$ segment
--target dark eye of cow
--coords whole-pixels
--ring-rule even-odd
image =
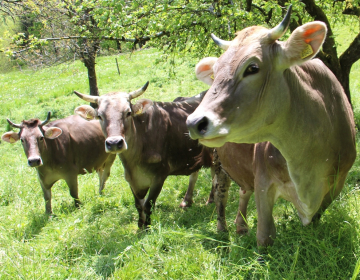
[[[22,143],[24,143],[24,139],[22,138],[20,139]]]
[[[244,73],[243,77],[245,77],[249,75],[255,74],[259,72],[259,68],[257,64],[250,64],[246,69]]]
[[[97,115],[97,119],[101,121],[102,121],[102,117],[99,115]]]
[[[126,113],[126,117],[130,117],[131,115],[131,111],[129,111]]]
[[[42,136],[38,138],[40,139],[38,140],[43,141],[44,139],[44,137]]]

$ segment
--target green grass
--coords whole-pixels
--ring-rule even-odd
[[[78,210],[74,207],[65,182],[58,182],[53,188],[53,212],[57,215],[49,219],[44,213],[44,203],[35,170],[27,167],[26,158],[19,143],[11,144],[1,142],[0,147],[0,265],[0,279],[352,279],[359,270],[360,248],[360,187],[360,163],[358,159],[350,172],[343,191],[339,197],[328,209],[318,225],[302,226],[292,205],[280,199],[275,206],[274,213],[277,230],[277,238],[273,247],[269,248],[263,263],[257,261],[259,255],[256,245],[256,227],[257,219],[254,198],[250,200],[248,221],[250,226],[249,236],[236,236],[234,221],[238,204],[238,186],[231,185],[227,210],[228,234],[216,233],[216,214],[214,205],[205,205],[210,189],[210,172],[202,169],[194,196],[195,203],[190,209],[184,210],[178,207],[187,188],[188,178],[184,176],[168,178],[160,195],[152,219],[152,228],[148,234],[137,232],[137,213],[129,186],[124,179],[122,166],[117,158],[102,197],[97,194],[98,180],[96,173],[79,176],[79,190],[83,206]],[[15,122],[34,117],[45,118],[47,111],[52,111],[55,118],[61,118],[73,113],[74,107],[84,103],[72,94],[73,90],[88,93],[86,68],[78,61],[49,68],[36,72],[30,70],[0,74],[0,94],[2,102],[0,109],[1,134],[9,129],[5,119],[9,117]],[[177,59],[175,69],[177,75],[172,77],[168,62],[157,62],[162,53],[155,50],[146,50],[117,56],[122,76],[118,76],[114,57],[100,57],[97,61],[98,82],[101,94],[115,90],[133,91],[149,80],[151,85],[143,96],[154,100],[169,101],[178,96],[193,96],[208,87],[194,78],[194,67],[197,61],[187,58]],[[353,68],[352,94],[355,109],[360,106],[360,88],[357,76],[359,69]]]

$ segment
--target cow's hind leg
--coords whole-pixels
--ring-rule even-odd
[[[107,180],[110,175],[110,171],[113,163],[116,157],[117,156],[113,154],[109,155],[109,156],[104,164],[104,168],[102,170],[102,168],[97,171],[99,178],[99,194],[101,195],[104,188]]]
[[[236,225],[236,232],[239,234],[244,234],[248,232],[248,226],[246,221],[247,211],[248,201],[249,203],[250,198],[253,193],[252,191],[243,191],[240,187],[239,192],[239,206],[237,216],[235,221]]]
[[[69,188],[70,194],[73,199],[74,199],[74,203],[76,208],[80,208],[79,207],[81,203],[78,196],[78,186],[77,175],[66,178],[65,180]]]
[[[212,185],[211,191],[209,195],[209,197],[206,203],[206,205],[210,204],[215,202],[215,186],[214,182],[215,172],[215,166],[214,163],[211,167],[211,171]]]
[[[193,195],[194,187],[198,178],[199,171],[197,171],[189,175],[189,185],[186,193],[183,200],[180,205],[180,207],[184,208],[189,207],[193,204]]]

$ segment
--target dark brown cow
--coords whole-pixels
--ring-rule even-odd
[[[105,146],[108,153],[118,154],[124,166],[125,178],[129,183],[135,199],[135,205],[139,213],[138,228],[146,227],[151,224],[150,214],[167,176],[172,175],[188,175],[197,171],[203,166],[207,167],[211,165],[211,157],[210,149],[199,145],[197,140],[190,140],[185,123],[187,117],[199,105],[200,97],[181,102],[154,102],[148,99],[142,99],[133,104],[129,101],[134,98],[140,96],[147,88],[148,82],[144,87],[131,93],[116,92],[97,97],[82,94],[75,92],[79,97],[88,102],[98,103],[98,107],[96,110],[87,105],[76,108],[75,112],[86,119],[99,119],[106,139]],[[144,198],[149,191],[148,198]]]
[[[213,37],[215,41],[227,51],[219,58],[208,58],[200,61],[196,68],[197,76],[211,86],[198,108],[186,120],[192,138],[207,146],[216,147],[222,146],[225,142],[246,143],[263,143],[255,145],[255,180],[254,184],[258,215],[257,241],[259,245],[270,245],[275,237],[275,226],[272,215],[273,205],[278,197],[282,197],[292,202],[296,208],[303,225],[309,224],[313,218],[318,217],[341,191],[346,177],[356,157],[355,140],[355,129],[351,107],[339,82],[330,70],[318,59],[311,60],[318,52],[326,35],[326,25],[321,22],[311,22],[298,27],[291,35],[287,41],[276,41],[285,33],[290,21],[290,8],[283,22],[272,30],[257,26],[247,28],[237,33],[237,37],[231,43]]]
[[[105,152],[104,143],[105,139],[100,126],[97,121],[88,122],[76,115],[48,123],[50,119],[50,111],[46,120],[42,122],[38,119],[25,120],[19,125],[7,120],[11,126],[20,129],[19,133],[12,132],[8,132],[2,135],[2,139],[7,142],[12,143],[21,140],[26,155],[28,160],[28,165],[37,169],[38,177],[44,194],[46,214],[52,213],[51,200],[51,189],[54,183],[61,179],[65,180],[70,190],[70,194],[74,199],[76,208],[80,203],[78,195],[78,185],[77,178],[78,174],[90,173],[96,170],[100,179],[99,193],[101,193],[110,174],[111,167],[116,156]]]

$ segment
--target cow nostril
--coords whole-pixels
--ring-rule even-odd
[[[28,159],[28,165],[32,167],[36,167],[41,165],[42,163],[40,158],[32,158]]]
[[[105,141],[106,148],[110,150],[112,145],[110,145],[112,144],[107,141]]]
[[[205,117],[203,117],[198,123],[197,127],[198,131],[201,135],[204,135],[207,131],[208,123],[208,119]]]
[[[118,141],[117,146],[119,149],[122,149],[124,143],[123,139],[122,139]]]

